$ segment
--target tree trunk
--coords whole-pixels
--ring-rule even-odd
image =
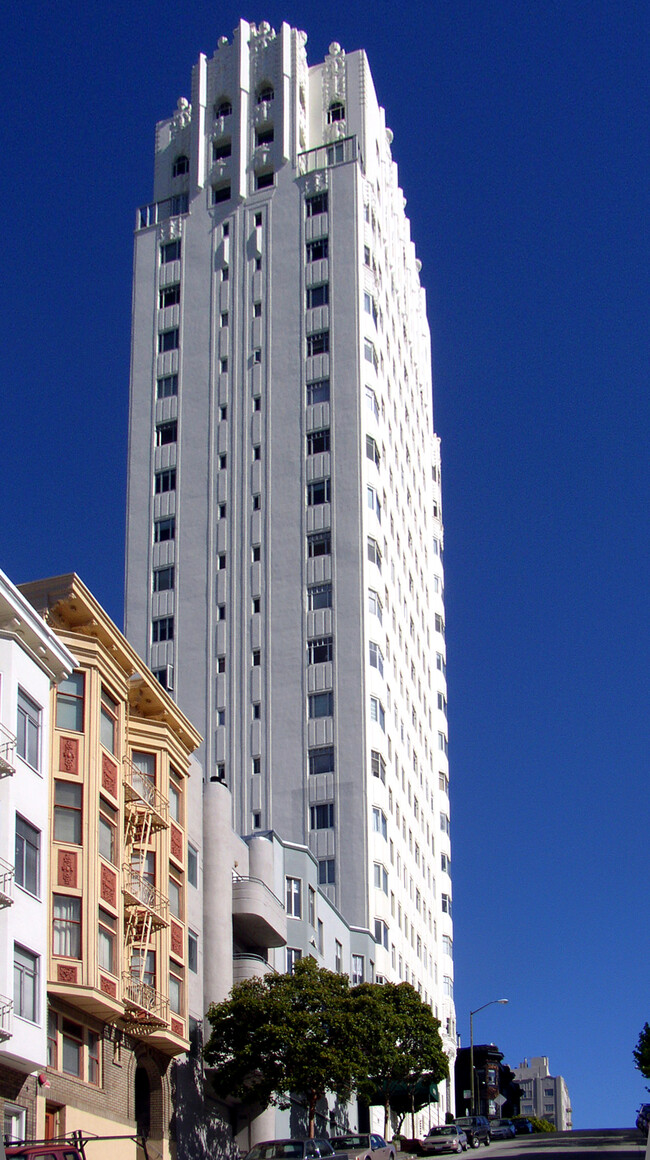
[[[315,1135],[315,1110],[318,1096],[312,1092],[309,1096],[309,1121],[308,1138],[313,1139]]]
[[[390,1111],[390,1106],[388,1094],[385,1099],[384,1110],[385,1115],[384,1118],[384,1139],[388,1138],[389,1119]]]
[[[414,1109],[414,1105],[415,1101],[414,1097],[414,1093],[412,1091],[411,1096],[411,1107],[412,1127],[412,1131],[411,1135],[414,1140],[415,1137],[415,1132]]]

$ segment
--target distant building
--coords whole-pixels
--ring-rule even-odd
[[[495,1044],[475,1044],[473,1050],[474,1076],[474,1113],[491,1117],[500,1116],[509,1117],[519,1114],[520,1088],[514,1080],[513,1072],[503,1061],[503,1054]],[[466,1047],[458,1050],[455,1069],[456,1110],[458,1115],[470,1114],[472,1103],[470,1048]]]
[[[522,1090],[521,1114],[534,1116],[546,1119],[562,1131],[572,1129],[572,1110],[567,1085],[563,1077],[550,1075],[548,1057],[534,1057],[523,1061],[514,1071]]]

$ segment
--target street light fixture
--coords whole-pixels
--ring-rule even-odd
[[[475,1088],[474,1065],[474,1059],[473,1020],[473,1016],[477,1013],[489,1006],[495,1004],[506,1004],[510,1001],[506,998],[492,1000],[476,1009],[470,1012],[470,1067],[471,1089],[471,1114],[474,1115],[475,1109]]]

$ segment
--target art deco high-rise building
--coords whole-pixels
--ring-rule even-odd
[[[455,1052],[440,465],[439,441],[433,430],[430,343],[423,290],[387,126],[363,50],[347,54],[333,43],[323,63],[308,68],[305,34],[284,24],[279,31],[241,22],[231,41],[222,38],[212,59],[198,58],[190,98],[155,129],[154,202],[138,211],[135,239],[127,551],[126,633],[204,736],[205,799],[221,780],[231,787],[235,825],[242,835],[274,829],[282,838],[307,845],[318,861],[320,886],[350,922],[375,933],[375,961],[351,964],[352,975],[410,981],[436,1010],[450,1055]]]

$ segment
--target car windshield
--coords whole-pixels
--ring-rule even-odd
[[[435,1127],[430,1130],[429,1135],[435,1135],[448,1136],[457,1134],[457,1128],[452,1126],[441,1126],[439,1127]]]
[[[362,1149],[369,1147],[369,1139],[367,1135],[350,1134],[334,1137],[332,1142],[340,1149]]]
[[[472,1119],[468,1117],[464,1118],[457,1118],[456,1123],[458,1125],[464,1127],[468,1126],[472,1126]]]

